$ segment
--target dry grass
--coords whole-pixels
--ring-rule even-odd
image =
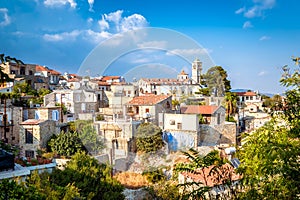
[[[124,172],[116,174],[114,178],[115,178],[125,187],[131,189],[137,189],[142,187],[150,185],[149,184],[149,183],[146,178],[146,177],[140,174],[132,172]]]

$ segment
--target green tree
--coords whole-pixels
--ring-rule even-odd
[[[204,96],[210,96],[211,95],[210,90],[209,88],[201,88],[201,90],[200,88],[198,92],[194,92],[197,94],[200,94]]]
[[[230,92],[226,92],[225,95],[225,100],[226,116],[226,121],[233,121],[230,119],[234,117],[232,116],[238,112],[237,104],[238,100],[238,97],[236,93]]]
[[[64,156],[68,156],[68,157],[73,155],[77,152],[85,149],[81,140],[79,137],[77,132],[71,133],[72,132],[68,132],[64,133],[63,130],[56,138],[52,138],[49,142],[48,144],[53,152],[55,152],[60,155]]]
[[[160,149],[164,146],[164,143],[162,137],[162,130],[157,126],[151,123],[144,123],[139,126],[137,130],[137,136],[136,140],[137,150],[141,152],[147,153],[154,152]]]
[[[204,168],[211,166],[211,165],[220,166],[224,163],[220,157],[218,151],[212,151],[206,155],[204,156],[199,155],[199,152],[193,149],[189,149],[189,151],[183,151],[182,153],[188,158],[190,162],[188,163],[180,163],[175,166],[175,171],[178,172],[189,172],[195,174],[199,174],[200,169],[202,174],[206,174],[204,170],[206,169]],[[208,181],[206,176],[204,176],[204,183],[198,182],[187,182],[183,184],[179,184],[178,186],[180,187],[184,187],[186,192],[184,193],[183,198],[184,199],[205,199],[206,197],[205,196],[207,192],[210,195],[209,191],[212,189],[208,185]],[[186,190],[186,188],[194,188],[191,190]],[[211,171],[216,169],[215,168],[211,168]]]
[[[31,185],[27,185],[24,183],[17,184],[19,183],[15,180],[12,180],[4,179],[0,181],[0,200],[13,200],[17,199],[24,200],[28,199],[37,200],[41,200],[46,199],[43,195],[43,194],[38,191],[37,191],[35,187]]]
[[[205,84],[209,90],[209,94],[211,94],[214,96],[224,96],[226,92],[228,92],[231,88],[230,82],[227,78],[227,72],[220,66],[216,66],[209,69],[208,69],[207,73],[203,75],[204,82],[204,86]],[[206,91],[205,91],[206,93],[208,92]]]
[[[97,160],[82,152],[77,152],[67,164],[64,170],[55,170],[51,175],[50,181],[55,184],[61,187],[65,187],[72,183],[74,187],[78,188],[81,196],[87,199],[112,200],[120,200],[125,198],[122,192],[124,188],[120,183],[111,177],[111,168],[104,164],[99,164]]]
[[[284,104],[284,110],[283,115],[277,115],[267,124],[250,135],[245,135],[244,138],[245,143],[239,152],[241,163],[240,170],[243,174],[243,188],[239,198],[246,199],[298,199],[300,194],[300,164],[299,160],[300,150],[299,148],[300,144],[299,136],[300,128],[300,81],[299,72],[297,71],[290,73],[289,69],[285,66],[283,67],[284,73],[280,81],[282,85],[287,86],[286,97]]]
[[[81,130],[78,134],[78,136],[86,149],[91,155],[96,155],[105,147],[103,138],[102,138],[97,134],[96,130],[93,126],[92,124],[86,124]]]

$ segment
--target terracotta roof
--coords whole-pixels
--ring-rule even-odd
[[[100,80],[104,81],[116,79],[120,79],[120,76],[105,76]]]
[[[36,71],[48,71],[48,69],[47,68],[42,66],[36,65]]]
[[[81,81],[77,78],[72,78],[67,80],[69,82],[77,82]]]
[[[180,75],[188,75],[183,69],[180,73]]]
[[[162,101],[170,97],[171,96],[163,95],[153,95],[149,94],[149,95],[135,97],[130,101],[126,104],[131,105],[154,105],[161,102]]]
[[[188,105],[186,106],[182,106],[181,109],[180,107],[181,113],[188,114],[210,114],[210,115],[214,113],[217,110],[218,106],[206,105]]]
[[[56,71],[43,66],[36,65],[36,71],[46,71],[53,75],[59,75],[62,74]]]
[[[105,86],[110,85],[112,84],[102,81],[98,81],[98,86]]]
[[[258,95],[254,92],[250,91],[251,92],[248,91],[246,92],[237,92],[235,93],[239,96],[255,96]]]
[[[54,75],[58,75],[62,74],[57,71],[51,69],[49,70],[50,74]]]
[[[236,181],[242,178],[242,176],[236,173],[234,169],[228,162],[217,169],[217,171],[213,171],[211,170],[215,167],[214,165],[204,168],[204,170],[200,169],[196,170],[196,173],[186,172],[181,172],[181,173],[185,178],[189,178],[196,182],[200,182],[205,185],[211,187],[215,186],[216,185],[221,185],[228,180]],[[221,177],[218,175],[221,174]]]
[[[29,119],[20,123],[22,125],[37,125],[41,123],[47,121],[45,120],[41,120],[33,119]]]

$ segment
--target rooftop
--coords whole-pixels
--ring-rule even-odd
[[[171,96],[165,95],[156,95],[148,94],[150,95],[140,96],[134,97],[132,100],[128,102],[128,105],[153,105],[157,104],[166,99],[170,97]]]
[[[210,113],[210,115],[214,113],[217,110],[218,106],[208,105],[186,105],[188,106],[183,106],[180,108],[181,112],[181,113],[188,114],[205,114],[209,115]]]
[[[39,125],[41,123],[45,122],[46,120],[33,119],[29,119],[25,121],[24,121],[21,123],[19,124],[24,125]]]

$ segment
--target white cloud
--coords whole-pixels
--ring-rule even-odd
[[[45,6],[50,7],[59,7],[64,6],[68,4],[73,8],[76,8],[77,4],[74,0],[45,0],[44,3]]]
[[[166,55],[175,55],[173,54],[179,55],[184,57],[188,56],[192,56],[196,57],[200,55],[206,55],[213,52],[212,51],[212,50],[207,49],[203,48],[202,49],[198,48],[196,49],[174,49],[167,52]]]
[[[105,16],[102,15],[102,19],[98,21],[99,26],[100,26],[101,31],[103,31],[109,29],[110,26],[109,25],[108,21],[105,20]]]
[[[250,21],[246,21],[243,25],[243,27],[244,29],[251,28],[253,27],[252,23]]]
[[[94,18],[88,18],[87,21],[88,24],[92,24],[94,20],[92,19]]]
[[[94,0],[88,0],[89,7],[89,11],[92,12],[93,12],[93,8]]]
[[[252,0],[253,4],[253,5],[248,8],[244,7],[239,9],[236,11],[234,12],[237,14],[242,14],[243,12],[244,17],[249,18],[259,17],[263,16],[264,11],[272,9],[275,5],[276,4],[276,0]]]
[[[89,29],[84,32],[84,36],[83,37],[84,39],[89,41],[89,42],[97,44],[106,39],[110,38],[112,35],[111,33],[104,31],[100,32],[96,32],[92,30]]]
[[[108,13],[110,14],[104,14],[104,19],[109,22],[113,22],[115,25],[117,32],[121,31],[120,30],[120,20],[121,22],[123,10],[117,10],[119,11]]]
[[[263,76],[268,74],[268,72],[266,71],[262,71],[258,73],[258,76]]]
[[[10,17],[8,15],[8,9],[6,8],[0,8],[0,21],[1,19],[0,24],[0,26],[6,26],[10,24],[11,22]]]
[[[137,14],[134,14],[126,17],[122,17],[123,11],[124,10],[117,10],[117,11],[102,15],[102,19],[98,21],[101,30],[105,30],[109,29],[114,28],[117,33],[125,31],[132,30],[143,27],[147,26],[148,24],[147,20],[141,15]]]
[[[121,23],[121,30],[124,31],[132,30],[143,27],[147,26],[148,24],[147,20],[141,15],[137,14],[134,14],[124,18]]]
[[[153,48],[166,49],[167,45],[167,41],[146,41],[148,42],[143,42],[136,45],[140,48]]]
[[[44,40],[53,42],[60,41],[73,41],[77,39],[83,39],[89,41],[90,43],[97,44],[102,41],[111,37],[111,36],[119,34],[126,30],[130,30],[146,26],[148,24],[146,20],[143,16],[136,14],[131,15],[127,17],[122,17],[123,11],[119,9],[118,11],[107,14],[102,15],[102,19],[98,21],[98,26],[99,24],[100,31],[96,31],[92,29],[88,29],[88,28],[80,30],[75,30],[71,32],[67,32],[52,34],[45,34],[43,37]],[[93,23],[94,23],[94,19],[88,17],[87,22],[90,28]]]
[[[245,11],[245,7],[243,7],[235,11],[236,14],[240,14],[244,12]]]
[[[268,36],[262,36],[262,38],[261,36],[259,40],[261,41],[270,40],[272,38]]]
[[[47,41],[54,42],[66,40],[75,40],[81,33],[81,31],[77,30],[75,30],[71,32],[65,32],[57,34],[45,34],[43,37],[43,39]]]

